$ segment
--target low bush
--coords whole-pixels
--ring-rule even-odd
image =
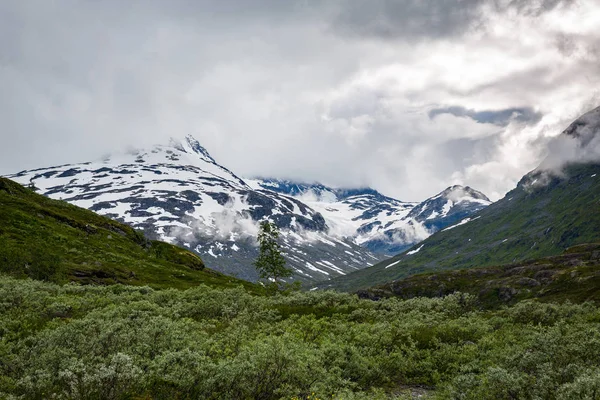
[[[439,299],[384,300],[375,302],[336,292],[291,293],[267,297],[250,294],[244,288],[220,289],[200,286],[185,290],[124,286],[96,286],[64,285],[0,276],[0,398],[23,399],[384,399],[434,398],[443,399],[595,399],[600,391],[600,324],[596,305],[524,303],[494,311],[477,310],[471,296],[458,294]]]

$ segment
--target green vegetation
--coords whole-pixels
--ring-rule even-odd
[[[600,392],[600,280],[600,244],[576,245],[564,254],[510,265],[419,275],[362,293],[379,300],[360,299],[358,295],[328,291],[308,292],[278,292],[266,297],[264,288],[205,269],[200,259],[188,251],[165,243],[150,241],[130,227],[68,204],[44,198],[4,178],[0,182],[0,399],[226,399],[376,399],[475,399],[597,399]],[[588,214],[557,222],[559,207],[545,202],[565,245],[578,243],[597,234],[596,216]],[[468,223],[456,232],[472,235]],[[266,269],[265,278],[281,276]],[[577,206],[578,192],[573,192],[571,202]]]
[[[203,286],[182,290],[126,286],[62,285],[0,276],[0,398],[57,399],[299,399],[315,398],[354,399],[403,399],[419,393],[433,399],[593,399],[600,387],[600,310],[595,304],[547,304],[525,301],[497,311],[479,310],[471,295],[454,294],[444,298],[403,300],[392,298],[379,301],[361,300],[355,295],[327,292],[296,293],[266,297],[249,294],[244,288],[216,289]]]
[[[261,222],[258,236],[259,254],[255,262],[255,266],[261,278],[273,283],[278,289],[280,285],[280,279],[293,276],[293,271],[285,267],[286,261],[281,253],[279,245],[277,241],[279,234],[277,226],[269,221],[266,220]]]
[[[371,267],[332,280],[320,285],[348,291],[353,291],[387,283],[421,273],[499,265],[561,254],[567,248],[581,244],[600,242],[600,164],[587,165],[571,165],[561,177],[548,178],[544,185],[530,187],[525,182],[536,179],[535,175],[525,177],[518,187],[509,193],[501,200],[480,211],[471,222],[446,230],[442,230],[419,244],[420,252],[411,255],[404,253]],[[545,178],[539,177],[540,183]]]
[[[28,277],[62,283],[69,281],[103,284],[124,283],[132,285],[149,285],[153,287],[164,287],[187,288],[203,283],[221,287],[234,287],[242,284],[250,289],[260,291],[258,286],[226,276],[205,268],[202,260],[191,252],[169,244],[146,239],[143,234],[126,225],[98,215],[90,211],[41,196],[8,179],[0,178],[0,272],[19,277]]]
[[[478,305],[487,308],[497,308],[503,305],[514,304],[522,300],[536,298],[546,301],[559,302],[569,300],[577,302],[593,301],[600,302],[600,243],[574,246],[561,255],[500,266],[476,268],[415,275],[404,279],[359,292],[360,296],[374,299],[395,296],[406,299],[417,297],[440,297],[456,292],[469,293],[476,297]]]

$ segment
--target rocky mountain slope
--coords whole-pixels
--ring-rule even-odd
[[[309,184],[273,179],[245,180],[255,188],[266,189],[295,197],[323,215],[331,231],[345,237],[353,237],[355,242],[377,254],[394,255],[423,240],[438,230],[453,224],[491,204],[485,195],[468,187],[453,186],[434,196],[420,203],[403,202],[384,195],[370,188],[358,189],[342,189],[332,188],[319,184]]]
[[[600,107],[576,120],[551,144],[549,155],[539,168],[524,176],[515,189],[511,191],[501,200],[462,220],[454,225],[447,227],[405,252],[369,268],[339,279],[324,283],[322,287],[332,287],[348,290],[356,290],[386,283],[420,273],[451,269],[457,269],[513,263],[535,258],[557,255],[569,247],[581,244],[600,241],[600,112]]]
[[[199,254],[210,268],[249,280],[257,280],[257,275],[252,263],[257,254],[255,239],[260,219],[269,218],[280,228],[283,251],[298,279],[308,282],[317,282],[364,268],[419,242],[437,230],[487,206],[490,202],[484,195],[469,188],[453,187],[420,204],[402,202],[383,195],[372,189],[334,189],[319,184],[309,185],[284,181],[243,179],[215,161],[193,137],[189,136],[183,140],[171,140],[170,144],[110,156],[97,162],[66,165],[20,172],[9,177],[19,182],[36,188],[39,193],[83,207],[142,229],[148,236],[183,246]]]

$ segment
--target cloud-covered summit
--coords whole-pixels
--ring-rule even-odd
[[[548,146],[548,152],[545,159],[540,165],[539,170],[551,171],[559,174],[565,166],[575,163],[596,163],[600,162],[600,107],[597,108],[584,114],[569,125],[567,129],[560,135],[552,139]]]

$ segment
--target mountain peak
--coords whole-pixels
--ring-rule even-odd
[[[191,154],[198,154],[202,158],[212,163],[216,163],[215,159],[209,153],[192,134],[188,134],[183,139],[171,137],[169,145],[179,151]]]
[[[580,116],[574,121],[560,134],[552,139],[548,144],[548,150],[546,156],[537,168],[524,176],[518,183],[518,187],[523,187],[530,188],[534,186],[539,187],[546,186],[552,179],[564,177],[565,169],[567,166],[575,164],[596,164],[600,163],[600,106]]]
[[[199,142],[195,137],[189,134],[185,137],[185,140],[188,145],[192,151],[201,155],[205,157],[213,162],[215,162],[215,161],[206,149]]]
[[[424,201],[418,205],[410,212],[409,216],[425,224],[426,228],[433,232],[437,231],[446,226],[454,224],[476,212],[491,204],[491,201],[482,193],[467,186],[457,185],[453,185],[436,195]]]
[[[457,201],[467,200],[471,199],[480,200],[491,202],[487,196],[481,192],[474,189],[468,186],[454,185],[449,187],[433,198],[442,197],[450,200]]]

